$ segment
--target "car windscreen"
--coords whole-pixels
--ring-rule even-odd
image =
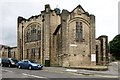
[[[14,59],[10,59],[14,62],[18,62],[18,60]]]
[[[28,60],[32,63],[36,63],[36,62],[32,60]]]

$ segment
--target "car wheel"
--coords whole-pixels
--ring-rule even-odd
[[[29,66],[28,69],[31,70],[32,68],[32,66]]]
[[[21,67],[19,64],[18,68],[20,69]]]

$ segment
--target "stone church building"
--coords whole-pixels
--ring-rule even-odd
[[[46,66],[53,66],[72,67],[96,65],[106,65],[108,60],[107,49],[107,36],[100,36],[100,37],[96,39],[95,21],[95,16],[87,12],[79,5],[74,9],[70,12],[67,10],[63,9],[62,12],[59,8],[55,8],[54,10],[51,9],[49,4],[46,4],[45,6],[45,10],[41,11],[41,14],[35,16],[31,16],[29,19],[25,19],[25,18],[19,16],[18,19],[17,31],[18,37],[17,36],[18,45],[17,43],[19,57],[20,61],[22,59],[30,59],[35,60],[40,63],[45,65]]]

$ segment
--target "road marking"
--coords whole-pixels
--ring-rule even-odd
[[[41,70],[44,71],[49,72],[60,73],[65,73],[62,71],[55,71],[45,70]]]
[[[29,74],[21,73],[26,76],[27,75]]]
[[[43,77],[34,75],[27,74],[25,73],[21,73],[24,74],[22,75],[29,76],[37,78],[45,78],[47,77]]]
[[[71,69],[66,69],[66,71],[73,72],[77,72],[77,70]]]

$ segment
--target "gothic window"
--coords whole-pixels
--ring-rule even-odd
[[[35,48],[32,48],[32,52],[31,50],[32,54],[32,59],[35,59]]]
[[[24,36],[25,42],[29,42],[30,40],[30,29],[28,28],[26,29],[25,30],[25,35]]]
[[[15,51],[13,51],[14,57],[15,59]]]
[[[40,54],[40,47],[38,50],[38,58],[39,60],[41,55]]]
[[[25,40],[23,41],[27,42],[31,42],[39,40],[41,40],[41,26],[40,28],[38,24],[33,24],[31,25],[30,25],[26,28],[24,32],[25,32],[24,38]]]
[[[27,30],[26,36],[26,40],[28,43],[29,39],[29,32]]]
[[[82,27],[82,22],[76,22],[76,41],[78,42],[82,42],[82,36],[83,32]]]
[[[28,60],[29,56],[29,49],[27,49],[26,59],[27,58]]]
[[[36,30],[34,24],[32,27],[31,33],[36,33]]]
[[[30,34],[29,29],[26,33],[26,42],[29,42],[30,40]]]
[[[38,40],[41,40],[41,29],[42,28],[38,27],[38,31],[37,36]]]
[[[36,29],[33,25],[31,31],[31,40],[34,41],[36,40]]]

